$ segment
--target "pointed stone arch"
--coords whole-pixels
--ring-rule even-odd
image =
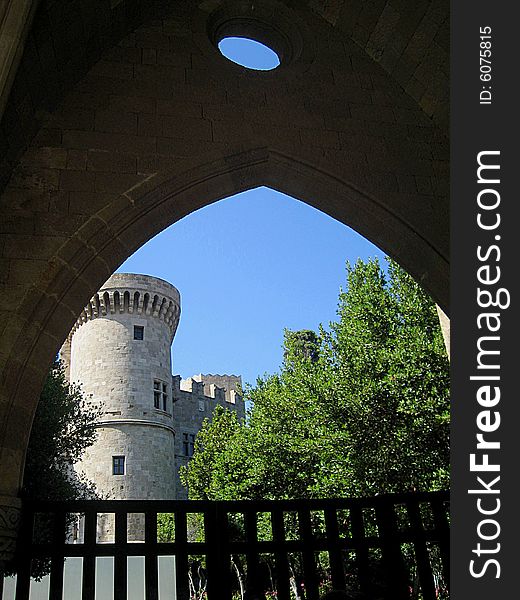
[[[108,205],[94,215],[66,241],[48,262],[55,267],[51,276],[45,271],[32,294],[29,305],[34,308],[27,319],[30,326],[20,330],[8,361],[9,371],[18,376],[11,379],[11,389],[5,389],[10,398],[10,410],[2,430],[13,450],[14,440],[18,441],[18,462],[23,461],[24,443],[19,431],[24,416],[27,420],[22,430],[28,431],[31,415],[28,410],[28,390],[33,391],[33,404],[37,398],[35,394],[50,361],[83,307],[121,262],[148,240],[172,223],[201,207],[236,193],[262,185],[266,185],[308,203],[353,227],[390,254],[426,286],[439,302],[446,301],[448,262],[442,251],[381,202],[346,182],[317,167],[262,146],[201,162],[201,166],[178,173],[174,169],[158,174],[157,179],[148,179],[146,184],[117,197]]]
[[[74,40],[74,56],[81,68],[73,74],[65,60],[70,49],[63,43],[45,65],[37,64],[51,38],[63,42],[59,32],[69,19],[47,19],[48,2],[41,2],[4,116],[0,148],[2,194],[0,198],[0,366],[0,502],[18,495],[29,432],[41,386],[51,360],[80,312],[99,287],[132,252],[159,231],[197,208],[244,190],[264,184],[310,204],[359,231],[403,265],[447,312],[449,306],[448,148],[443,107],[447,89],[434,98],[411,73],[412,65],[424,77],[432,58],[421,45],[445,20],[438,2],[424,2],[423,18],[414,12],[415,25],[408,27],[406,6],[399,21],[393,13],[369,20],[383,51],[370,58],[370,45],[359,44],[367,21],[361,8],[353,17],[348,10],[359,2],[341,4],[339,12],[322,19],[301,3],[284,3],[311,42],[312,50],[268,78],[246,72],[220,58],[204,35],[208,10],[222,2],[166,2],[167,10],[151,21],[136,9],[153,5],[136,0],[94,1],[90,5],[85,31],[94,39],[106,24],[115,30],[88,54],[88,39]],[[392,70],[393,39],[408,45]],[[69,13],[73,4],[54,7]],[[434,46],[433,57],[442,58]]]

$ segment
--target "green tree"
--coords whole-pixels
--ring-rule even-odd
[[[324,336],[328,360],[334,374],[334,402],[330,407],[330,420],[342,424],[348,434],[347,445],[351,480],[345,491],[362,495],[418,489],[425,491],[449,486],[449,367],[435,305],[413,279],[395,263],[390,261],[387,278],[376,260],[366,264],[359,261],[354,267],[348,267],[348,289],[340,295],[338,313],[339,319]]]
[[[66,500],[96,497],[94,485],[85,478],[74,473],[72,465],[80,459],[86,449],[94,443],[96,436],[95,423],[101,415],[101,409],[95,408],[84,396],[79,388],[68,384],[61,364],[56,362],[48,374],[43,387],[33,423],[27,452],[22,491],[23,497],[44,500]]]
[[[181,467],[180,472],[181,483],[189,488],[189,499],[229,499],[238,495],[239,481],[236,476],[243,472],[239,465],[235,464],[235,459],[242,460],[242,454],[240,447],[239,437],[241,430],[241,425],[235,413],[218,406],[210,419],[206,418],[196,438],[194,454],[187,467]],[[198,477],[190,478],[189,473],[196,472]]]
[[[40,397],[32,427],[27,451],[21,495],[25,499],[58,501],[59,500],[93,499],[98,497],[93,483],[86,478],[75,473],[72,465],[79,460],[87,447],[94,443],[96,436],[95,423],[101,415],[101,409],[93,407],[78,387],[68,385],[62,364],[57,360],[47,375]],[[52,519],[40,514],[35,531],[38,540],[44,540],[51,536],[53,526]],[[31,576],[38,580],[50,572],[50,559],[33,559],[31,566]],[[18,569],[18,558],[24,559],[22,554],[3,567],[4,575],[14,575]],[[73,525],[74,517],[69,515],[68,524]]]
[[[339,296],[338,320],[319,331],[285,332],[284,359],[279,373],[259,378],[254,386],[246,389],[246,397],[253,403],[246,423],[239,423],[232,414],[221,411],[203,427],[197,438],[195,455],[181,476],[191,498],[232,499],[355,496],[398,491],[439,489],[448,485],[449,444],[449,366],[434,304],[409,275],[391,261],[386,275],[376,260],[347,265],[347,287]]]

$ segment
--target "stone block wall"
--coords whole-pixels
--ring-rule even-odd
[[[179,376],[173,376],[174,418],[176,433],[176,447],[175,462],[177,499],[188,499],[188,490],[182,486],[179,477],[179,468],[188,464],[192,451],[193,441],[202,426],[205,419],[211,419],[217,406],[234,411],[240,420],[245,420],[245,403],[240,393],[242,384],[240,376],[232,375],[207,375],[199,374],[183,381]]]
[[[149,0],[84,0],[78,13],[77,3],[40,0],[27,34],[17,73],[6,73],[13,84],[0,127],[0,370],[0,501],[9,513],[18,505],[25,453],[41,387],[52,360],[88,300],[121,263],[151,237],[198,208],[251,187],[267,185],[310,204],[357,230],[394,258],[424,286],[444,310],[449,310],[449,145],[446,133],[448,99],[449,3],[445,0],[365,2],[361,0],[256,0],[252,3],[235,0]],[[252,4],[271,33],[286,32],[292,46],[280,68],[270,73],[253,73],[226,60],[218,52],[210,26],[224,9],[227,24],[241,26],[250,21]]]
[[[181,465],[186,464],[192,454],[194,440],[205,418],[210,418],[218,405],[235,411],[241,420],[245,417],[244,401],[241,396],[241,378],[234,375],[197,375],[187,381],[171,374],[171,345],[180,315],[180,294],[170,284],[154,277],[130,274],[114,274],[101,288],[83,310],[62,350],[62,358],[67,364],[70,380],[81,385],[83,390],[103,411],[97,426],[97,440],[86,452],[75,468],[94,482],[100,495],[110,499],[187,499],[187,493],[180,483],[177,471]],[[113,534],[113,524],[109,517],[99,518],[98,536],[108,542]],[[133,517],[129,522],[129,532],[137,541],[142,535],[142,517]],[[124,457],[124,473],[114,473],[113,457]]]
[[[149,276],[126,274],[116,274],[109,279],[87,305],[74,326],[63,352],[64,359],[69,361],[70,380],[81,385],[83,390],[103,411],[97,426],[97,440],[85,453],[75,469],[94,482],[100,495],[109,499],[175,499],[175,432],[173,424],[173,404],[171,378],[171,344],[180,315],[180,297],[178,291],[168,283]],[[98,535],[102,541],[108,541],[113,532],[112,521],[108,517],[100,519]],[[142,518],[136,517],[129,520],[129,535],[136,541],[142,537]],[[122,457],[124,463],[119,474],[114,466],[114,457]]]
[[[105,422],[98,430],[97,442],[87,450],[83,459],[76,467],[94,481],[100,493],[108,499],[148,500],[175,499],[174,478],[174,439],[173,428],[168,428],[144,422],[140,423],[110,423]],[[112,456],[125,456],[125,475],[114,475],[112,471]]]

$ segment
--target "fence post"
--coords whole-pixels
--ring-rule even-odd
[[[145,544],[146,548],[145,563],[145,596],[146,600],[158,600],[158,559],[156,546],[157,542],[157,513],[152,511],[145,511]]]
[[[426,538],[424,528],[420,514],[419,503],[416,498],[410,498],[407,503],[407,507],[413,538],[414,550],[416,559],[417,571],[421,588],[421,592],[426,600],[435,600],[436,596],[433,575],[426,543]]]
[[[448,590],[449,590],[450,575],[450,563],[449,556],[450,540],[449,525],[447,515],[447,510],[445,506],[446,500],[443,499],[444,493],[432,499],[431,505],[434,517],[435,527],[438,534],[439,542],[439,547],[443,571],[443,578]]]
[[[95,588],[96,552],[97,513],[95,509],[86,511],[85,518],[85,530],[84,535],[85,553],[83,561],[82,600],[95,600]]]
[[[345,589],[345,578],[341,553],[341,546],[336,508],[330,506],[325,509],[325,519],[327,543],[331,570],[331,580],[333,589],[341,590]]]
[[[64,556],[64,548],[66,533],[66,513],[64,509],[54,513],[54,524],[52,536],[52,545],[55,553],[51,559],[50,586],[49,593],[49,600],[62,600],[63,594]]]
[[[362,592],[368,593],[370,586],[370,580],[368,554],[368,545],[365,536],[361,503],[357,502],[351,505],[350,512],[352,540],[356,555],[357,576],[360,586]]]
[[[26,554],[26,549],[31,548],[33,541],[33,533],[35,514],[34,508],[25,506],[22,510],[22,515],[16,554],[17,575],[16,588],[16,600],[29,600],[31,567],[32,554]]]
[[[386,593],[396,600],[408,600],[410,595],[409,592],[409,580],[407,570],[403,559],[399,533],[392,503],[387,499],[382,499],[375,506],[378,531],[381,542],[383,572],[385,577]]]
[[[114,560],[114,600],[126,600],[127,596],[127,582],[128,560],[126,552],[127,536],[127,512],[119,510],[115,514],[115,534],[116,554]]]
[[[231,600],[230,555],[228,542],[229,538],[227,512],[221,502],[215,501],[205,512],[205,536],[207,551],[206,557],[207,585],[208,600]]]
[[[319,592],[319,583],[317,573],[317,568],[315,556],[315,545],[310,511],[307,507],[298,509],[298,515],[300,535],[303,545],[302,551],[304,578],[305,594],[306,600],[319,600],[318,596]]]
[[[245,539],[247,543],[246,561],[247,567],[247,576],[246,589],[253,591],[260,591],[261,582],[260,578],[259,569],[258,539],[257,520],[257,516],[254,504],[252,509],[246,510],[244,514],[245,535]]]
[[[278,597],[279,600],[290,600],[289,582],[290,578],[289,565],[285,540],[285,529],[283,515],[283,508],[279,504],[278,506],[273,503],[271,510],[271,516],[273,539],[276,545],[275,556],[276,574]]]

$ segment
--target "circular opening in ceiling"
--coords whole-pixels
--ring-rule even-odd
[[[249,69],[264,71],[276,69],[280,64],[280,58],[276,52],[264,44],[249,38],[243,37],[224,37],[218,44],[218,49],[224,57],[233,62]]]

